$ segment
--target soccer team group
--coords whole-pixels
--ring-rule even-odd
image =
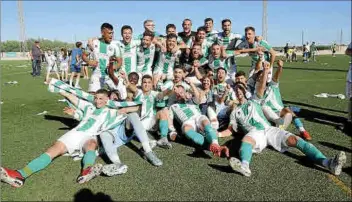
[[[67,83],[58,79],[47,79],[48,91],[59,94],[65,98],[67,105],[63,111],[80,122],[77,126],[62,136],[42,154],[20,169],[16,170],[1,167],[1,181],[20,188],[29,176],[44,169],[58,156],[66,155],[82,160],[82,170],[77,179],[77,183],[84,183],[103,173],[109,177],[126,173],[128,167],[120,161],[118,148],[135,138],[141,143],[144,156],[153,166],[162,166],[162,162],[153,150],[156,146],[170,150],[176,139],[190,142],[196,150],[208,150],[215,156],[227,158],[232,169],[245,176],[251,176],[250,164],[253,153],[259,153],[269,145],[279,152],[284,152],[290,147],[294,147],[301,151],[314,163],[325,168],[335,175],[339,175],[346,160],[346,155],[342,151],[332,158],[328,158],[308,141],[312,139],[300,120],[290,108],[284,106],[280,95],[279,80],[283,70],[283,61],[279,60],[275,63],[275,50],[260,36],[256,36],[254,27],[246,27],[244,36],[231,32],[231,22],[228,18],[221,22],[223,32],[213,31],[213,19],[206,18],[203,26],[198,28],[196,32],[192,31],[192,20],[186,19],[182,22],[183,32],[176,33],[176,27],[172,24],[166,25],[166,37],[154,31],[155,24],[151,19],[144,22],[145,32],[134,39],[132,27],[126,25],[121,28],[122,40],[117,41],[113,40],[114,28],[108,23],[101,24],[101,37],[89,39],[87,51],[82,51],[80,42],[75,43],[77,47],[73,49],[68,63],[73,75],[79,75],[81,60],[93,68],[89,83],[88,92],[84,91],[76,85],[72,85],[74,76]],[[236,149],[219,145],[218,139],[231,135],[242,135],[239,158],[231,157],[229,150]],[[248,54],[251,58],[251,68],[247,77],[245,72],[237,71],[235,57],[242,54]],[[95,163],[97,156],[105,153],[112,163],[104,165]],[[297,136],[285,130],[292,122],[301,134]],[[152,140],[149,134],[154,134],[157,140]],[[277,70],[273,71],[273,65],[277,65]]]

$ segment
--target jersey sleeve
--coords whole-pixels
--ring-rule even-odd
[[[169,90],[173,90],[172,89],[174,85],[173,86],[173,81],[168,80],[168,81],[165,82],[161,87],[161,91]]]
[[[273,47],[270,45],[269,45],[267,41],[263,40],[262,39],[259,43],[259,45],[264,47],[265,49],[269,50]]]
[[[95,108],[93,104],[82,99],[80,99],[78,98],[77,108],[83,111],[86,111],[86,108],[89,107],[93,107]]]
[[[229,124],[236,133],[238,131],[238,127],[236,117],[236,110],[233,110],[230,115],[230,122]]]

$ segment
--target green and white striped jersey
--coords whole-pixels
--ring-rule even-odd
[[[107,76],[107,68],[109,64],[109,60],[111,56],[120,57],[122,57],[120,49],[116,44],[117,43],[112,42],[109,44],[106,43],[102,40],[96,39],[92,41],[93,46],[92,57],[96,60],[98,61],[98,66],[94,69],[92,74],[97,75],[102,77]]]
[[[213,93],[216,99],[218,97],[220,98],[224,96],[225,94],[227,83],[225,82],[223,83],[219,83],[213,86]],[[225,101],[226,104],[226,101],[231,100],[236,100],[236,96],[235,93],[232,88],[231,88],[228,94],[228,96],[226,100]]]
[[[155,117],[156,115],[156,105],[157,95],[160,93],[156,91],[152,91],[148,93],[150,94],[143,94],[142,90],[139,89],[138,92],[137,96],[135,97],[134,101],[142,102],[142,105],[140,119]]]
[[[187,48],[191,48],[192,43],[193,39],[192,41],[193,38],[191,37],[185,42],[179,35],[177,38],[177,43],[178,45],[182,43],[181,42],[185,43],[185,44]]]
[[[264,104],[266,106],[270,107],[274,112],[279,113],[284,107],[281,96],[279,86],[279,84],[273,81],[271,81],[268,85],[264,93],[262,105]]]
[[[200,109],[199,109],[198,105],[192,104],[181,103],[177,103],[172,105],[171,105],[169,109],[169,113],[170,119],[172,119],[176,118],[177,121],[181,124],[182,124],[185,122],[201,115]]]
[[[167,90],[173,90],[175,83],[171,80],[167,80],[161,87],[161,92],[163,92]],[[165,95],[164,100],[167,100],[167,106],[171,106],[172,104],[176,103],[176,97],[174,93],[173,92],[170,96],[166,96]],[[192,88],[186,83],[187,82],[181,81],[181,83],[175,85],[182,85],[184,87],[185,91],[188,91]]]
[[[206,58],[207,58],[209,54],[209,50],[212,45],[212,43],[207,41],[208,40],[204,40],[202,44],[201,45],[202,56]],[[191,48],[192,47],[195,42],[192,42]]]
[[[243,36],[239,34],[230,33],[230,35],[229,36],[225,36],[223,32],[219,32],[217,36],[217,42],[220,46],[224,46],[226,51],[227,55],[230,56],[234,55],[234,51],[238,45],[242,42],[243,42]]]
[[[122,55],[123,60],[122,69],[127,75],[132,72],[136,72],[137,70],[137,47],[141,44],[141,40],[130,40],[132,41],[128,44],[124,44],[123,40],[117,42],[117,43],[120,48]]]
[[[83,111],[83,116],[80,123],[75,127],[75,130],[84,132],[89,133],[93,135],[97,135],[102,131],[111,127],[111,123],[116,123],[114,124],[120,123],[120,124],[125,120],[127,116],[124,114],[118,114],[117,110],[107,108],[107,107],[100,108],[96,108],[93,104],[88,102],[81,99],[78,100],[77,108],[82,111]]]
[[[214,30],[210,31],[212,32],[206,33],[206,40],[211,44],[212,44],[217,41],[217,39],[218,31]]]
[[[265,48],[264,52],[268,52],[272,47],[273,46],[269,45],[267,41],[263,40],[262,40],[258,42],[254,42],[254,44],[249,44],[249,48],[255,48],[259,46],[261,46]],[[255,64],[259,59],[259,55],[255,52],[252,52],[250,54],[249,52],[249,56],[252,58],[252,65],[254,61]],[[264,57],[266,61],[269,61],[269,54],[264,54]]]
[[[243,130],[244,133],[246,134],[253,131],[259,131],[264,130],[270,127],[271,126],[270,124],[265,117],[260,104],[256,103],[258,102],[254,100],[248,100],[246,103],[238,105],[232,112],[230,116],[230,126],[231,124],[234,131],[238,131],[238,127]]]
[[[143,46],[141,45],[137,47],[137,73],[148,74],[152,75],[152,67],[156,50],[156,48],[154,44],[151,44],[149,48],[143,48]]]
[[[185,70],[189,72],[192,68],[194,61],[197,61],[195,60],[199,61],[200,65],[200,67],[204,67],[203,66],[208,64],[208,60],[204,57],[201,57],[201,58],[197,60],[198,59],[191,59],[186,63],[181,64],[184,65],[185,69]],[[193,71],[192,75],[195,75]]]
[[[181,56],[181,52],[179,49],[176,53],[166,52],[164,53],[160,52],[159,58],[156,64],[153,74],[162,74],[166,75],[167,80],[169,80],[173,79],[173,69],[175,65],[179,62],[180,54]]]
[[[215,58],[211,55],[209,55],[208,64],[209,67],[214,71],[221,67],[226,69],[227,72],[229,72],[231,68],[235,63],[235,58],[234,56],[230,56],[224,59],[219,58]]]

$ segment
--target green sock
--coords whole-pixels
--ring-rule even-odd
[[[252,155],[252,146],[251,144],[246,142],[242,142],[241,144],[240,151],[240,157],[242,162],[248,162],[248,165],[251,161]]]
[[[209,123],[208,125],[207,125],[204,127],[205,137],[208,143],[209,141],[210,145],[213,141],[213,140],[217,140],[218,139],[215,131],[211,126]]]
[[[297,145],[296,143],[296,148],[297,148],[305,154],[305,155],[316,163],[318,163],[321,165],[322,165],[324,160],[327,159],[315,146],[310,143],[309,143],[305,141],[301,138],[298,138]]]
[[[52,160],[51,161],[51,157],[46,153],[44,153],[38,157],[37,158],[33,160],[29,163],[23,168],[19,170],[17,170],[22,176],[22,177],[26,178],[35,173],[41,170],[42,170],[50,164]]]
[[[193,142],[201,146],[204,144],[204,138],[203,136],[192,129],[189,130],[185,133],[187,138],[191,139]]]
[[[161,137],[167,137],[168,129],[168,121],[166,120],[159,120],[159,126]]]
[[[91,150],[87,151],[84,155],[82,160],[83,164],[83,169],[85,169],[91,166],[93,166],[96,158],[96,154],[95,150]]]

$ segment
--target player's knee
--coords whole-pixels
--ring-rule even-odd
[[[52,159],[54,158],[67,152],[65,151],[67,150],[65,144],[59,141],[56,141],[49,149],[48,148],[46,152]]]
[[[295,147],[297,143],[297,139],[296,136],[292,135],[288,137],[287,142],[286,142],[288,146],[293,147]]]
[[[96,140],[90,139],[92,140],[89,140],[85,143],[84,148],[86,151],[89,150],[93,150],[97,148],[97,144]]]
[[[245,142],[250,144],[254,147],[256,143],[254,139],[252,137],[246,136],[242,139],[242,142]]]
[[[163,120],[167,120],[168,118],[168,110],[166,109],[164,109],[158,112],[159,119]]]

